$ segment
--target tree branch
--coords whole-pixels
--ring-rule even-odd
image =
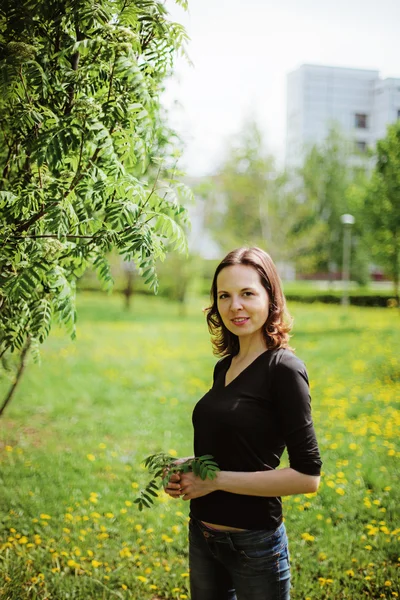
[[[5,409],[11,400],[15,392],[17,386],[22,376],[26,363],[26,357],[30,347],[31,343],[31,339],[29,336],[21,353],[20,359],[20,363],[18,369],[15,379],[0,409],[0,417],[1,417]]]
[[[60,236],[56,235],[48,234],[44,234],[40,235],[34,235],[14,236],[10,236],[9,239],[15,239],[13,240],[22,239],[38,239],[45,238],[60,239]],[[80,235],[65,235],[67,236],[62,236],[68,239],[92,239],[96,236],[94,235],[90,236]]]
[[[113,79],[115,67],[116,61],[116,56],[115,54],[110,77],[109,89],[108,92],[107,103],[110,99],[112,89]]]
[[[20,66],[19,73],[20,78],[25,92],[26,98],[29,103],[31,103],[31,98],[30,98],[28,93],[22,71],[22,66]]]
[[[73,105],[75,93],[75,88],[74,84],[70,84],[68,92],[68,100],[65,107],[64,112],[65,115],[70,115],[71,111]],[[70,61],[72,69],[76,72],[78,70],[80,55],[77,50],[72,56]],[[77,22],[75,25],[76,39],[77,41],[81,41],[84,37],[81,33],[79,29]]]
[[[97,148],[94,153],[91,159],[89,160],[88,165],[82,172],[78,177],[78,171],[72,180],[70,186],[66,192],[64,193],[63,198],[66,198],[69,194],[76,186],[83,177],[89,167],[89,165],[96,161],[101,148]],[[28,230],[33,224],[39,220],[46,214],[44,205],[39,212],[34,215],[26,222],[21,224],[17,229],[18,233]],[[112,129],[109,134],[112,135]],[[23,237],[28,237],[27,235]]]
[[[10,164],[10,160],[12,153],[12,147],[9,147],[9,151],[7,157],[5,166],[3,170],[3,179],[7,179],[6,178],[8,174]]]
[[[45,210],[43,205],[39,212],[34,215],[27,221],[23,223],[17,228],[17,232],[21,232],[26,231],[36,222],[42,218],[45,214]]]

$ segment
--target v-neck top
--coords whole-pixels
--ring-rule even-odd
[[[283,452],[287,448],[290,466],[299,472],[319,476],[322,464],[311,415],[311,402],[307,372],[304,363],[286,348],[263,352],[230,382],[225,386],[225,378],[233,356],[223,357],[215,366],[212,388],[199,400],[194,409],[192,418],[194,429],[194,456],[211,454],[223,471],[250,472],[277,469]],[[275,529],[282,521],[282,498],[253,496],[217,491],[191,501],[191,515],[203,521],[245,529]]]

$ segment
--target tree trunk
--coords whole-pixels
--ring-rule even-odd
[[[394,293],[397,304],[397,306],[400,306],[400,292],[399,287],[400,265],[400,237],[397,231],[395,231],[394,238],[394,250],[393,271],[393,275]]]
[[[0,417],[2,416],[7,406],[11,400],[14,394],[18,384],[20,382],[26,364],[26,360],[27,354],[29,350],[31,342],[29,336],[21,353],[20,362],[16,376],[16,377],[0,409]]]
[[[126,286],[124,290],[125,302],[125,309],[129,311],[130,310],[131,302],[131,298],[133,295],[133,289],[134,275],[135,275],[133,270],[127,270],[126,273]]]

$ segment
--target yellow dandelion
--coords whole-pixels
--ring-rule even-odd
[[[142,576],[137,576],[136,578],[143,583],[145,583],[149,580],[146,577]]]
[[[72,568],[76,566],[78,564],[74,561],[76,560],[71,559],[67,561],[67,565]]]
[[[309,541],[311,542],[315,541],[315,537],[311,535],[307,532],[303,533],[302,532],[301,536],[305,541]]]
[[[94,568],[97,568],[101,566],[102,564],[101,562],[96,560],[92,560],[91,563]]]

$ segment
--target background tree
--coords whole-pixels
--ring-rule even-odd
[[[399,304],[400,251],[400,120],[388,127],[386,137],[378,142],[376,150],[377,162],[365,201],[365,214],[369,231],[371,254],[378,263],[383,266],[394,282],[394,293]]]
[[[332,128],[323,144],[313,146],[306,155],[303,165],[294,178],[294,187],[297,200],[294,210],[295,214],[294,224],[290,232],[289,241],[298,271],[309,273],[322,272],[327,273],[340,270],[342,261],[343,229],[340,218],[343,213],[352,213],[356,219],[353,238],[352,265],[352,276],[361,283],[366,281],[368,258],[363,235],[364,228],[363,205],[363,191],[366,187],[368,178],[366,160],[352,152],[351,142],[343,138],[338,130]]]
[[[169,21],[165,5],[155,0],[47,0],[3,0],[0,7],[0,163],[1,170],[0,221],[0,356],[19,348],[24,358],[29,345],[36,347],[47,337],[54,316],[73,334],[75,326],[75,280],[92,264],[105,285],[112,284],[107,255],[113,247],[127,260],[133,260],[148,283],[156,290],[155,260],[164,257],[167,245],[185,248],[185,238],[181,225],[187,218],[181,203],[190,192],[177,181],[171,181],[175,160],[171,146],[171,136],[165,125],[159,99],[163,84],[178,50],[183,51],[186,34],[180,25]]]
[[[238,136],[232,139],[226,154],[226,158],[214,177],[197,188],[197,192],[207,203],[206,211],[207,216],[205,225],[211,232],[215,240],[221,248],[222,253],[242,244],[259,245],[265,248],[278,260],[286,257],[284,239],[290,223],[289,197],[285,191],[286,176],[276,168],[273,157],[266,152],[262,132],[255,121],[247,121]]]

